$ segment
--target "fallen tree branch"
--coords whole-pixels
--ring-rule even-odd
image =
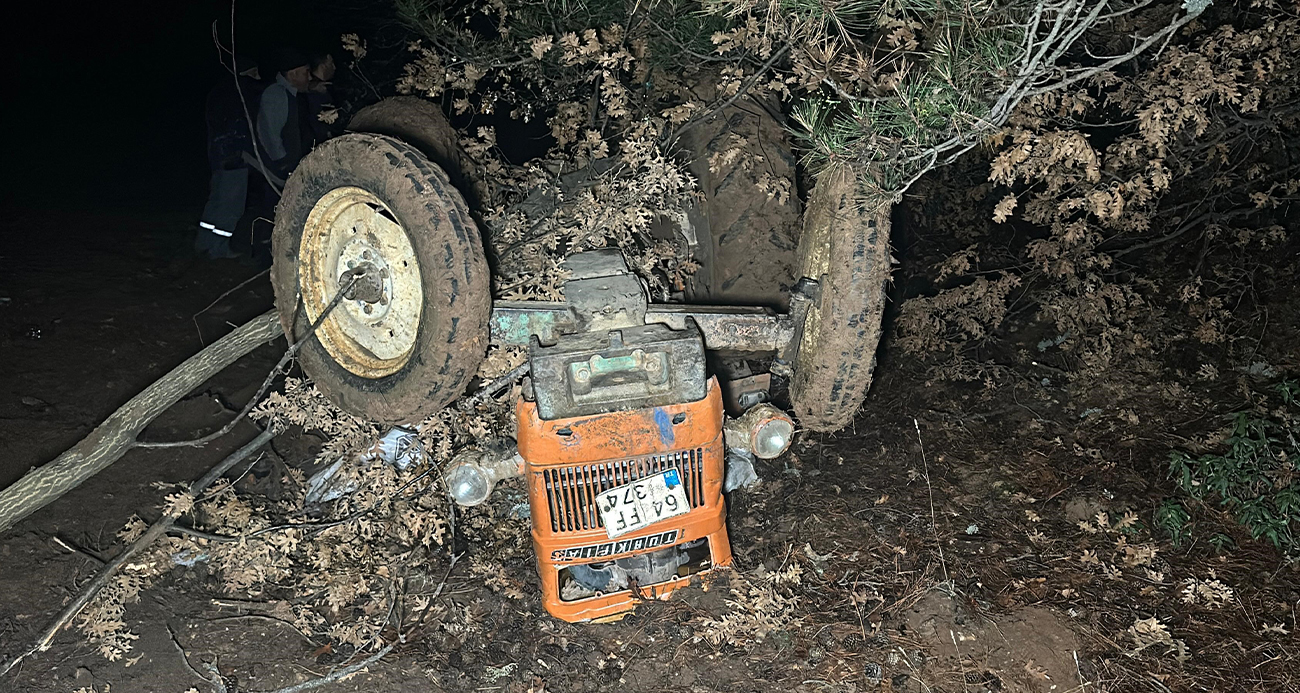
[[[209,378],[259,346],[280,336],[282,331],[276,312],[269,311],[233,331],[178,366],[123,405],[77,444],[50,463],[30,471],[16,482],[0,492],[0,532],[4,532],[22,519],[56,499],[114,462],[136,445],[137,436],[156,417]]]
[[[368,667],[381,659],[394,649],[394,644],[390,643],[369,657],[355,664],[331,673],[323,677],[306,681],[301,683],[266,692],[264,693],[298,693],[320,687],[347,677]]]
[[[306,342],[343,299],[347,292],[365,272],[351,269],[348,279],[341,285],[339,290],[317,319],[312,323],[302,337],[290,344],[288,348],[268,374],[258,390],[232,420],[216,431],[198,438],[178,441],[149,442],[135,441],[131,447],[149,448],[200,447],[230,432],[242,419],[246,417],[267,392],[273,383]]]
[[[115,575],[118,569],[168,531],[178,518],[180,513],[169,511],[153,523],[146,532],[103,568],[100,572],[46,629],[41,637],[33,647],[6,663],[0,671],[1,677],[29,656],[48,648],[55,635],[75,617]],[[277,433],[272,429],[267,429],[232,453],[192,485],[189,490],[190,496],[197,497],[236,464],[250,455],[272,439]]]
[[[203,382],[260,345],[282,335],[283,331],[276,310],[269,311],[240,327],[181,364],[117,410],[88,436],[53,462],[31,471],[14,484],[0,492],[0,534],[33,512],[56,499],[114,462],[132,448],[196,447],[204,445],[228,433],[248,415],[304,344],[338,305],[352,286],[364,275],[364,271],[352,271],[333,298],[302,337],[291,344],[264,380],[259,389],[232,420],[216,431],[196,439],[164,442],[140,442],[137,436],[151,421]]]

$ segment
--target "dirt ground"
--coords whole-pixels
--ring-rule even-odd
[[[511,599],[454,570],[440,598],[472,615],[476,628],[413,633],[379,664],[324,690],[571,691],[933,691],[1300,691],[1300,656],[1294,636],[1300,581],[1294,561],[1224,525],[1237,548],[1222,553],[1199,541],[1177,549],[1151,529],[1151,510],[1172,491],[1164,476],[1168,450],[1240,403],[1238,376],[1202,383],[1173,370],[1116,386],[1070,387],[1052,371],[1011,364],[1002,387],[927,383],[926,370],[886,348],[866,408],[851,429],[834,436],[801,435],[789,455],[760,467],[761,487],[731,495],[729,524],[736,570],[607,625],[566,625],[545,615],[527,555],[505,563],[509,577],[528,587],[522,599]],[[270,288],[261,277],[201,310],[258,271],[251,266],[184,260],[184,218],[91,216],[9,213],[9,236],[19,238],[0,262],[0,485],[59,454],[133,394],[223,331],[271,307]],[[216,662],[230,691],[270,690],[322,675],[350,660],[324,643],[307,640],[273,616],[274,604],[231,599],[197,571],[176,571],[127,610],[126,621],[141,636],[128,658],[109,663],[70,632],[7,676],[0,689],[18,691],[211,691],[184,663]],[[207,448],[189,451],[137,451],[0,537],[0,655],[7,659],[30,646],[45,625],[119,547],[113,535],[132,513],[155,518],[161,494],[152,482],[192,480],[254,433],[250,426]],[[144,435],[158,440],[216,429],[248,397],[284,347],[272,344],[238,363],[159,419]],[[1294,370],[1295,308],[1283,303],[1261,358]],[[1181,590],[1188,580],[1220,580],[1234,591],[1227,605],[1185,604]],[[517,482],[495,494],[503,508],[520,495]],[[1042,338],[1027,326],[1015,327],[1029,346]],[[308,442],[284,439],[285,456]]]

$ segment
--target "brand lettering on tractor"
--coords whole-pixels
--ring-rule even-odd
[[[672,545],[680,536],[682,530],[671,530],[662,533],[630,539],[625,539],[613,542],[554,550],[551,555],[551,560],[556,562],[586,560],[651,549],[662,546]]]

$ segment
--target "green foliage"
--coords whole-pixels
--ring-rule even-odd
[[[812,166],[845,160],[869,164],[863,168],[883,190],[900,194],[926,172],[960,156],[1007,122],[1013,109],[1025,98],[1069,86],[1105,68],[1067,66],[1080,49],[1092,53],[1110,19],[1150,5],[1127,6],[1122,2],[1104,2],[1092,13],[1080,14],[1075,4],[1055,5],[1041,2],[947,3],[913,0],[885,4],[848,30],[818,32],[799,27],[796,11],[788,32],[813,44],[795,57],[794,73],[819,75],[819,89],[809,89],[794,106],[796,132],[807,144],[806,163]],[[1160,18],[1147,27],[1148,39],[1171,34],[1194,17],[1169,8],[1150,7]],[[1145,39],[1118,56],[1117,63],[1140,54],[1153,43]],[[751,7],[751,3],[733,0],[732,5]]]
[[[1217,504],[1224,509],[1256,539],[1263,539],[1288,552],[1297,547],[1297,530],[1300,526],[1300,490],[1293,481],[1296,463],[1300,461],[1300,444],[1297,440],[1300,405],[1295,396],[1300,390],[1295,381],[1286,381],[1274,387],[1282,406],[1272,410],[1260,409],[1236,413],[1231,418],[1231,432],[1224,442],[1226,449],[1223,453],[1192,456],[1178,450],[1170,454],[1169,473],[1180,490],[1196,500]],[[1157,514],[1157,523],[1178,540],[1174,530],[1168,529],[1179,524],[1177,509],[1166,509],[1167,503]]]
[[[815,170],[831,162],[856,164],[883,191],[900,194],[927,171],[969,150],[1002,126],[1022,99],[1079,81],[1108,67],[1072,62],[1086,52],[1116,56],[1110,66],[1141,52],[1194,17],[1173,3],[1154,4],[1145,0],[1105,0],[1085,13],[1082,5],[1034,0],[946,2],[931,0],[606,0],[477,0],[449,5],[428,0],[395,0],[399,19],[429,44],[423,47],[426,77],[446,75],[466,96],[461,111],[478,97],[483,112],[510,106],[511,113],[543,115],[564,101],[582,103],[595,91],[605,92],[616,82],[635,97],[625,114],[644,122],[681,105],[705,115],[740,96],[777,96],[794,117],[793,128],[806,144],[805,159]],[[1153,14],[1155,21],[1138,27],[1146,39],[1119,52],[1092,37],[1118,18]],[[680,78],[708,69],[722,76],[713,103],[696,103]],[[602,61],[596,79],[578,56],[625,46],[636,60]],[[596,116],[603,138],[615,137],[622,126]],[[490,74],[492,97],[485,99],[477,78]],[[663,135],[668,142],[683,124],[674,119]],[[472,78],[459,79],[457,71],[468,64]],[[621,100],[611,118],[625,116]],[[441,95],[438,88],[424,91],[430,97]],[[589,42],[599,33],[601,46]]]
[[[1155,512],[1154,521],[1154,526],[1169,535],[1173,544],[1176,548],[1180,547],[1190,531],[1190,516],[1183,504],[1173,499],[1166,499]]]
[[[1208,542],[1215,547],[1218,552],[1225,553],[1231,550],[1235,547],[1235,542],[1228,535],[1221,533],[1216,533],[1209,538]]]

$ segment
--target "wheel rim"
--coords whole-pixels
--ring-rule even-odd
[[[395,373],[408,363],[414,350],[423,306],[423,288],[417,258],[406,231],[382,202],[372,193],[357,187],[340,187],[325,194],[314,206],[305,223],[298,261],[299,285],[309,325],[315,323],[348,280],[354,280],[341,302],[319,326],[316,337],[335,362],[351,373],[368,378],[379,378]]]
[[[811,356],[817,348],[821,330],[821,307],[824,301],[830,300],[829,293],[832,289],[827,284],[827,275],[830,269],[833,241],[830,219],[814,219],[813,223],[805,224],[804,233],[800,238],[798,276],[810,278],[821,283],[820,297],[810,305],[804,319],[799,348],[796,358],[796,373],[806,374],[812,370]],[[826,172],[824,176],[845,175],[842,171]],[[829,178],[824,185],[833,187]],[[810,200],[809,207],[814,206]]]

